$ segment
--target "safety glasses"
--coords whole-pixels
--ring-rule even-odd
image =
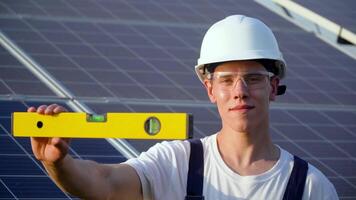
[[[267,78],[270,78],[274,76],[274,74],[270,72],[264,71],[258,71],[256,72],[215,72],[207,75],[207,78],[213,81],[213,84],[217,85],[220,88],[224,90],[231,90],[236,87],[237,82],[240,80],[247,89],[251,90],[263,88],[267,85]]]

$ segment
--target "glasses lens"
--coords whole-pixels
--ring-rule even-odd
[[[270,77],[268,72],[239,73],[231,72],[215,72],[212,77],[214,82],[222,89],[226,90],[230,90],[234,88],[236,86],[237,82],[241,80],[245,87],[249,89],[257,89],[265,87],[267,83],[266,78],[266,77]]]

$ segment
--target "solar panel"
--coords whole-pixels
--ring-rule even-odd
[[[216,108],[208,102],[207,96],[201,84],[194,74],[193,68],[199,55],[199,48],[204,32],[214,22],[230,14],[244,14],[262,19],[274,31],[288,65],[287,76],[284,82],[288,87],[286,95],[277,98],[277,102],[272,104],[271,117],[271,133],[274,141],[283,148],[302,157],[321,169],[335,185],[341,199],[356,198],[356,180],[351,172],[355,167],[355,117],[356,77],[355,60],[347,56],[315,37],[312,33],[308,33],[252,1],[211,0],[187,1],[123,1],[100,0],[82,1],[15,1],[5,0],[0,3],[0,30],[13,42],[74,95],[73,98],[86,105],[97,113],[116,112],[188,112],[194,114],[194,127],[195,137],[203,137],[214,133],[220,129],[220,123]],[[51,91],[4,49],[0,50],[0,95],[30,95],[39,96],[54,95]],[[114,163],[126,160],[104,140],[74,140],[72,146],[75,152],[82,157],[104,162]],[[34,166],[33,162],[18,145],[22,145],[26,152],[31,152],[28,140],[17,138],[18,144],[7,134],[10,127],[9,117],[2,118],[0,136],[7,138],[0,147],[0,153],[10,151],[24,159],[23,163]],[[14,181],[23,181],[23,185],[27,184],[26,172],[33,175],[42,171],[36,166],[32,171],[19,172],[19,179],[0,177],[0,195],[6,197],[38,197],[40,193],[28,194],[14,188]],[[159,141],[128,140],[140,153]],[[16,109],[8,106],[23,103],[7,101],[4,108],[0,108],[2,116],[7,116]],[[38,184],[46,184],[50,180],[42,174]],[[8,165],[14,164],[14,157],[8,156]],[[65,195],[57,190],[52,194]],[[99,150],[91,147],[101,145]],[[3,109],[7,109],[7,114],[2,114]],[[26,186],[25,192],[31,190]],[[9,166],[0,169],[5,171]]]
[[[191,75],[194,60],[198,55],[198,46],[193,47],[189,43],[184,41],[185,36],[178,35],[155,24],[142,26],[112,23],[131,35],[113,32],[109,33],[101,28],[101,22],[94,23],[89,21],[79,22],[66,21],[61,19],[48,21],[44,20],[26,19],[15,20],[22,25],[15,28],[3,25],[3,31],[38,62],[49,71],[78,97],[98,96],[128,98],[133,98],[133,94],[125,94],[119,84],[140,91],[139,98],[158,99],[169,99],[206,100],[203,94],[195,95],[199,81]],[[282,97],[281,102],[285,98],[290,103],[297,103],[350,104],[350,98],[354,97],[355,88],[348,85],[355,83],[354,69],[350,66],[355,61],[345,56],[318,40],[312,35],[301,30],[295,31],[277,29],[276,34],[289,65],[290,73],[294,76],[289,76],[286,81],[290,88],[291,96]],[[29,32],[33,31],[45,39],[41,41],[18,41],[17,37],[12,38],[11,32],[20,30]],[[340,69],[351,75],[350,79],[340,81],[332,80],[328,71],[335,69],[335,64]],[[81,38],[80,33],[102,35],[98,38],[112,38],[111,43],[98,43],[94,41],[88,42]],[[90,66],[88,68],[86,59],[93,60],[98,64],[94,69],[101,69],[101,62],[111,70],[99,73]],[[51,66],[47,61],[56,56],[58,60],[61,56],[65,65],[61,66]],[[315,72],[316,77],[298,76],[306,66]],[[127,37],[143,38],[146,42],[139,40],[137,44],[127,43]],[[151,30],[157,27],[161,31],[147,31],[151,34],[146,34],[146,27]],[[132,60],[136,64],[125,66],[126,62]],[[111,79],[105,79],[105,74],[112,73]],[[181,61],[183,60],[191,63],[191,68]],[[302,38],[309,43],[300,42],[298,38]],[[129,67],[134,68],[135,72],[129,72]],[[162,32],[169,35],[162,38]],[[335,61],[343,63],[348,65],[341,65]],[[120,63],[121,57],[125,62]],[[166,40],[171,36],[172,40]],[[116,80],[114,74],[118,75]],[[171,41],[169,45],[166,41]],[[331,83],[334,88],[330,88]],[[174,72],[179,71],[183,73]]]

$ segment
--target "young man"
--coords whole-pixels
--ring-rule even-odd
[[[230,199],[287,199],[304,199],[338,199],[337,194],[334,187],[321,172],[313,166],[298,158],[272,143],[269,131],[269,107],[270,101],[275,101],[276,95],[284,93],[285,88],[279,85],[279,80],[284,77],[286,66],[278,47],[276,40],[271,30],[259,20],[239,15],[234,15],[226,18],[214,24],[207,32],[203,40],[201,52],[196,71],[200,79],[204,84],[208,95],[211,102],[216,104],[222,121],[222,129],[217,133],[199,140],[164,142],[157,144],[139,156],[122,164],[112,165],[103,165],[91,161],[75,160],[67,154],[69,140],[57,138],[31,138],[33,150],[37,158],[41,160],[50,175],[60,188],[72,194],[87,199],[199,199],[224,200]],[[56,104],[48,106],[32,107],[27,111],[45,114],[56,114],[66,110]]]

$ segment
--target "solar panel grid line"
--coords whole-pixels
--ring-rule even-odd
[[[292,138],[297,142],[304,142],[308,143],[307,140],[311,143],[318,141],[319,142],[331,142],[336,144],[341,143],[354,143],[349,141],[352,140],[356,137],[354,136],[348,128],[336,126],[335,125],[315,124],[310,124],[308,123],[310,127],[309,128],[301,126],[297,124],[293,123],[273,123],[272,126],[281,129],[288,131],[289,128],[295,128],[297,127],[299,129],[293,130],[292,129],[290,134],[293,134],[294,132],[298,132],[298,130],[302,129],[306,131],[307,133],[296,135],[296,136],[301,137],[303,138]],[[311,133],[320,132],[326,129],[328,128],[335,131],[334,133],[327,132],[324,137],[319,136],[323,134],[313,134],[313,139],[310,135],[310,137],[306,139],[302,139],[305,138],[303,137]],[[337,131],[341,131],[340,135],[336,135],[334,134],[339,134]],[[324,141],[322,141],[326,138],[328,140]]]
[[[286,94],[286,96],[283,96],[279,98],[279,102],[280,101],[286,104],[289,102],[298,103],[304,104],[308,104],[310,102],[308,102],[303,98],[299,95],[298,95],[296,91],[290,90],[287,89]],[[284,98],[288,98],[288,97],[293,99],[293,101],[289,101],[288,99],[285,101],[283,101]],[[295,102],[296,101],[298,102]]]
[[[12,93],[10,94],[15,94],[15,93],[14,89],[13,91],[11,87],[9,87],[9,86],[4,80],[0,79],[0,82]]]
[[[176,20],[177,20],[178,23],[183,23],[186,21],[184,21],[177,16],[173,14],[175,13],[171,12],[163,7],[160,3],[158,3],[155,1],[150,0],[149,2],[154,5],[158,7],[167,14],[172,17]]]
[[[148,21],[152,21],[151,19],[144,15],[143,14],[141,11],[137,10],[134,6],[130,5],[127,1],[123,1],[119,2],[122,3],[126,5],[127,7],[131,8],[131,9],[136,11],[136,13],[140,14],[140,16],[144,17],[144,19]],[[97,5],[103,8],[111,14],[113,13],[109,10],[103,7],[99,4]]]
[[[75,9],[71,9],[85,17],[91,16],[94,12],[95,13],[95,17],[105,17],[103,18],[110,17],[115,17],[113,16],[112,16],[104,10],[100,9],[95,5],[95,1],[88,1],[85,5],[83,2],[77,1],[79,2],[65,2],[65,4],[72,8],[74,7],[78,7],[78,11]]]
[[[44,9],[43,8],[40,3],[39,5],[37,2],[38,1],[32,1],[32,3],[34,3],[36,7],[45,13],[49,16],[51,16],[51,13],[49,13]],[[81,13],[76,12],[76,14],[81,17],[86,17]],[[66,1],[59,1],[59,2],[64,4],[62,5],[66,5],[67,4]],[[72,8],[69,6],[67,6],[67,8]],[[74,11],[73,9],[71,10],[75,12],[75,10]]]
[[[198,53],[199,53],[196,47],[182,39],[182,38],[175,34],[173,34],[173,32],[168,29],[164,27],[162,27],[166,32],[167,30],[167,34],[168,32],[170,36],[178,40],[184,44],[192,50],[193,50]],[[187,67],[188,70],[192,70],[192,68],[189,68]],[[186,66],[183,62],[182,64],[185,66]]]
[[[344,126],[329,116],[323,112],[320,112],[320,114],[327,118],[327,119],[331,121],[339,127],[343,129],[352,135],[356,138],[356,132],[355,132],[348,128]],[[354,159],[356,159],[355,157]]]
[[[197,125],[194,125],[193,129],[194,131],[194,138],[201,138],[206,137],[206,136],[211,133],[207,133],[209,134],[203,132]],[[217,113],[212,111],[213,110],[208,109],[208,111],[214,115],[216,117],[218,117],[218,114]],[[202,124],[203,123],[205,122],[200,122],[195,119],[195,124],[198,123]],[[175,110],[171,108],[172,111],[175,112]],[[209,124],[211,124],[211,122],[206,122]],[[218,124],[220,124],[219,122]]]
[[[177,1],[176,6],[177,10],[174,10],[173,14],[177,16],[177,18],[181,19],[182,21],[189,22],[200,22],[204,23],[209,21],[204,17],[203,13],[196,13],[194,12],[195,8],[194,7],[196,2],[192,3],[191,6],[189,6],[185,5],[184,1]],[[169,11],[172,7],[170,7],[164,6],[164,9]],[[208,2],[202,2],[201,3],[206,5],[204,6],[208,6]],[[160,3],[163,5],[165,5],[165,3]]]
[[[193,130],[194,128],[194,137],[199,138],[206,137],[206,133],[205,133],[196,126],[194,124]]]
[[[323,89],[327,87],[330,89],[330,93],[333,93],[333,95],[342,94],[355,94],[356,92],[350,87],[346,86],[345,81],[335,80],[337,79],[328,78],[330,79],[313,79],[313,80],[317,86],[321,89]]]
[[[211,113],[218,119],[220,118],[220,115],[218,110],[216,109],[218,109],[216,105],[214,105],[216,104],[209,102],[215,106],[211,107],[208,107],[207,110]],[[221,123],[220,121],[219,123]]]
[[[356,76],[354,72],[347,69],[345,69],[346,73],[349,73],[349,75],[354,77],[355,79],[345,79],[341,81],[339,81],[341,80],[333,77],[331,76],[333,75],[329,75],[330,79],[335,81],[338,84],[344,88],[347,88],[347,90],[353,93],[355,93],[355,91],[351,89],[352,87],[351,85],[351,87],[346,85],[346,83],[344,82],[351,81],[355,81],[356,78]]]
[[[30,175],[24,174],[16,175],[0,174],[1,177],[23,177],[34,178],[43,177],[41,178],[45,177],[49,177],[45,175]],[[17,155],[12,154],[8,154],[8,155],[15,156]]]
[[[225,13],[224,14],[223,16],[222,14],[220,18],[224,18],[222,17],[226,16],[233,14],[238,14],[236,13],[230,13],[224,9],[221,8],[223,7],[218,7],[217,5],[210,1],[207,1],[207,4],[211,5],[212,7],[216,9],[216,11],[220,11],[221,13]],[[203,17],[203,18],[207,18],[211,16],[205,14]],[[236,3],[230,0],[227,2],[231,2],[229,3],[233,4]],[[220,19],[218,18],[215,18],[211,20],[216,21]],[[188,7],[190,6],[186,3],[188,2],[184,2],[184,4]],[[196,9],[191,9],[196,13],[200,13],[195,10]],[[245,13],[240,11],[239,14],[243,14]],[[213,12],[207,12],[210,14],[215,13]],[[216,13],[220,13],[218,12],[216,12]],[[240,9],[242,9],[241,7]]]
[[[12,198],[18,199],[16,196],[10,189],[3,181],[0,177],[0,182],[12,196]]]
[[[196,12],[196,10],[191,7],[193,6],[185,5],[187,4],[183,1],[179,1],[180,4],[179,5],[184,7],[185,9],[191,11],[189,12],[197,14],[195,15],[197,16],[201,16],[199,17],[203,20],[205,17],[202,13],[198,12]],[[176,18],[181,19],[173,13],[171,14],[174,15]],[[181,20],[185,23],[187,23],[187,21],[185,20]],[[166,10],[166,8],[163,8],[162,6],[162,8]]]

